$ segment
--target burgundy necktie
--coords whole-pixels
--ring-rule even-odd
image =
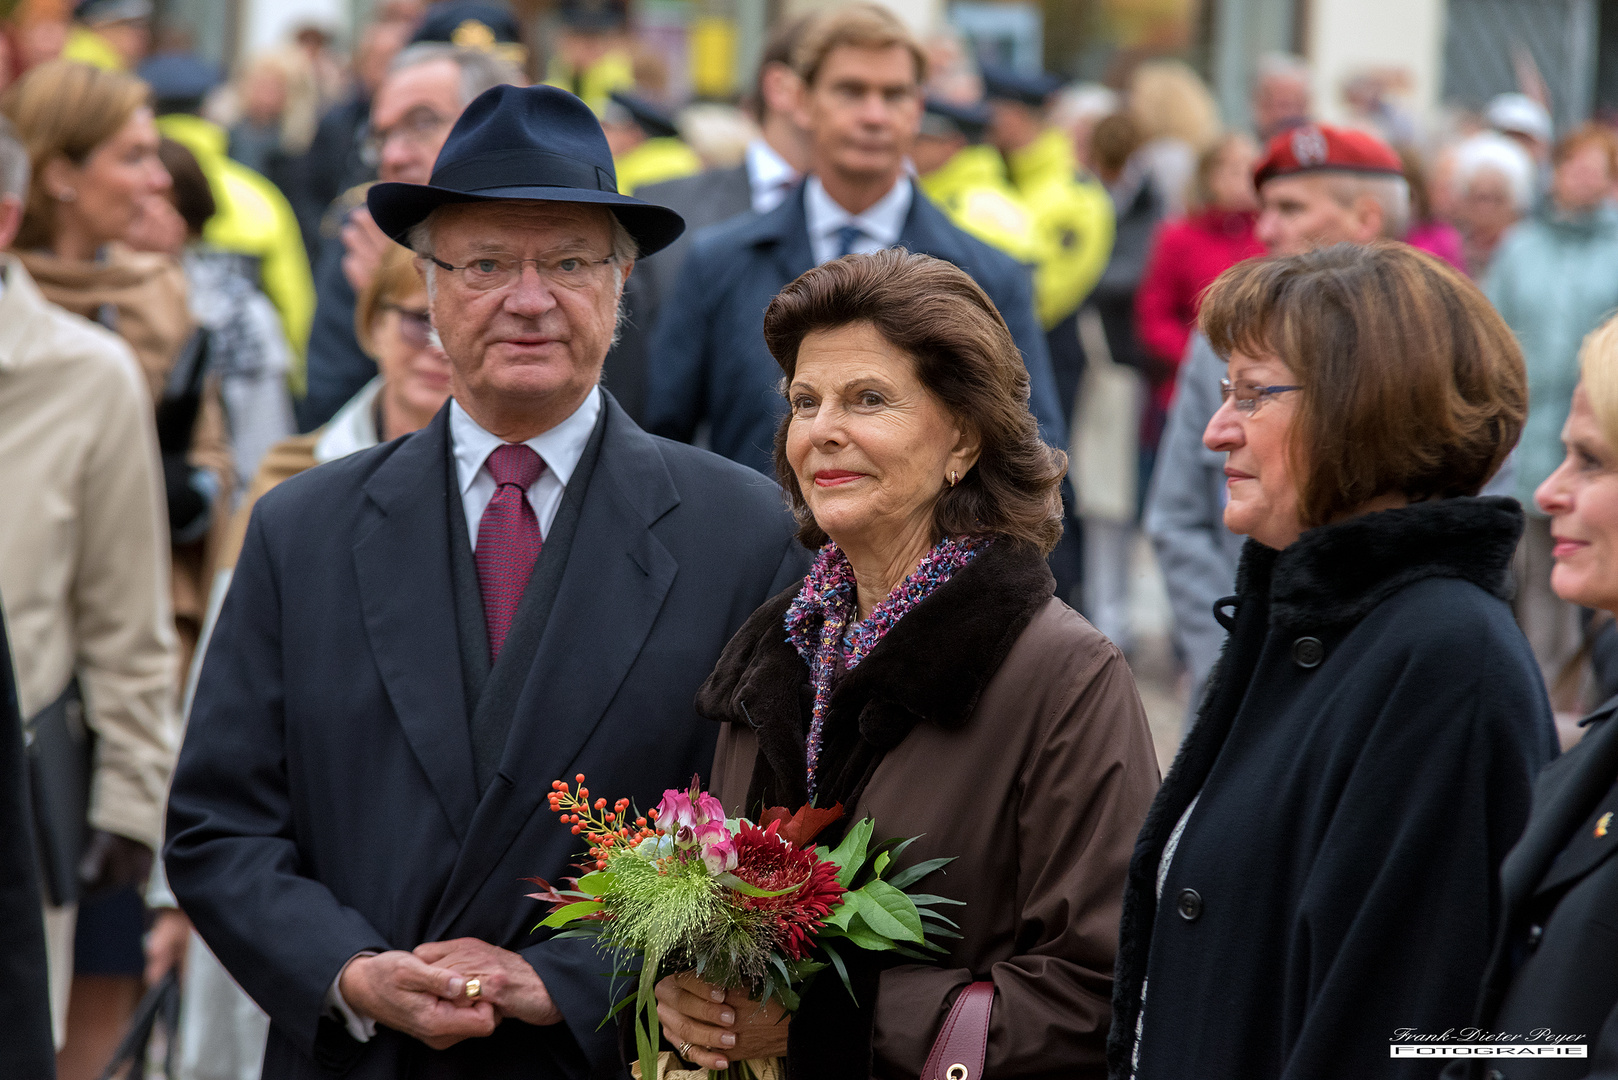
[[[504,444],[492,452],[485,465],[498,486],[480,521],[475,559],[485,612],[491,662],[498,657],[541,548],[542,540],[536,516],[525,495],[544,470],[544,462],[532,448],[524,444]]]

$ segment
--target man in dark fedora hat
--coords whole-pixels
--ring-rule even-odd
[[[609,1009],[611,963],[584,942],[545,940],[522,878],[568,875],[579,841],[545,809],[551,780],[586,773],[591,789],[645,805],[710,765],[715,733],[693,713],[692,696],[731,634],[758,604],[802,575],[806,562],[775,486],[741,465],[642,433],[598,383],[633,260],[668,244],[684,226],[674,212],[620,195],[604,135],[581,100],[556,88],[498,86],[473,101],[450,134],[428,184],[378,183],[367,200],[379,228],[415,249],[428,283],[433,325],[452,364],[452,400],[423,431],[290,478],[258,502],[201,674],[170,802],[166,862],[172,887],[210,947],[271,1018],[265,1077],[463,1078],[622,1076]]]

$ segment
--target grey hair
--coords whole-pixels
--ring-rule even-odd
[[[26,199],[31,175],[31,164],[29,155],[14,127],[6,118],[0,116],[0,198],[11,197]]]
[[[461,103],[463,108],[481,94],[500,84],[523,85],[526,81],[518,68],[502,58],[484,50],[439,42],[420,42],[407,47],[396,56],[389,68],[390,74],[431,62],[447,60],[456,64],[461,74]]]
[[[1273,79],[1282,79],[1303,83],[1306,87],[1311,84],[1312,70],[1308,62],[1302,58],[1293,54],[1280,52],[1273,52],[1262,55],[1255,66],[1253,84],[1255,88]]]
[[[1531,207],[1534,195],[1535,171],[1533,161],[1518,142],[1496,132],[1488,131],[1476,134],[1461,142],[1455,149],[1452,188],[1454,195],[1464,196],[1473,181],[1481,174],[1492,171],[1502,176],[1507,182],[1514,208],[1521,214]]]
[[[1331,182],[1329,189],[1334,199],[1347,208],[1363,196],[1369,196],[1381,206],[1383,215],[1382,237],[1400,241],[1408,230],[1410,222],[1410,193],[1408,183],[1403,176],[1387,175],[1358,175],[1350,173],[1329,174]]]

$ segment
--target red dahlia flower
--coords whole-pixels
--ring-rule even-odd
[[[799,885],[794,891],[771,897],[740,897],[741,906],[749,910],[769,913],[773,920],[773,933],[783,954],[794,960],[803,959],[812,943],[812,935],[846,891],[837,881],[838,866],[818,859],[813,850],[796,848],[778,836],[778,821],[763,829],[745,823],[734,837],[737,861],[734,875],[761,890],[773,892]]]

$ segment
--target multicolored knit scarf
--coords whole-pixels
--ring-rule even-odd
[[[852,567],[835,543],[824,544],[784,620],[787,639],[810,668],[814,697],[812,719],[807,741],[807,786],[812,802],[817,786],[816,774],[824,724],[840,659],[843,671],[852,671],[900,619],[984,550],[993,538],[987,535],[945,538],[922,559],[917,568],[861,621],[852,622],[857,615],[857,587]]]

